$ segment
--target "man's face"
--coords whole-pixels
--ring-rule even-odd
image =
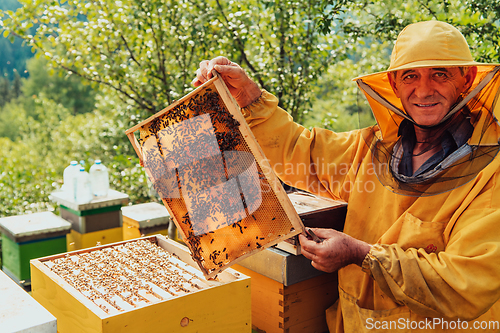
[[[396,78],[389,74],[389,80],[394,91],[398,98],[400,98],[405,110],[413,119],[417,124],[422,125],[430,126],[438,124],[449,111],[456,102],[462,92],[467,91],[473,82],[477,72],[477,67],[471,67],[467,73],[463,75],[458,67],[450,67],[446,68],[420,68],[396,71]]]

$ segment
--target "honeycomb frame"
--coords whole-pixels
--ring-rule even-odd
[[[168,210],[183,240],[190,250],[192,257],[206,278],[213,278],[224,269],[241,260],[302,232],[303,224],[242,115],[239,107],[218,74],[214,71],[214,77],[201,86],[156,114],[126,131],[129,138],[149,179]]]

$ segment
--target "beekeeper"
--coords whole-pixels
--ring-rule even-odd
[[[288,113],[280,108],[276,97],[263,90],[247,76],[240,66],[223,57],[202,61],[193,84],[197,87],[212,77],[211,70],[215,69],[221,74],[277,175],[288,184],[314,193],[349,202],[344,233],[329,229],[313,229],[323,242],[317,243],[301,235],[302,251],[317,269],[328,272],[339,271],[339,300],[326,312],[330,332],[403,332],[418,329],[428,332],[455,332],[463,330],[500,331],[500,158],[496,156],[500,147],[499,65],[474,62],[465,39],[457,29],[445,22],[427,21],[409,25],[399,35],[393,50],[389,70],[359,77],[355,80],[369,102],[377,122],[375,126],[343,133],[336,133],[322,129],[309,130],[294,122]]]

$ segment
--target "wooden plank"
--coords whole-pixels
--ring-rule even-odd
[[[325,312],[338,298],[338,285],[336,273],[324,274],[289,286],[285,285],[239,265],[232,266],[242,273],[251,277],[252,295],[252,324],[254,329],[271,333],[297,332],[304,333],[315,333],[327,331]]]
[[[140,165],[143,166],[144,166],[144,164],[142,158],[142,151],[137,139],[133,131],[128,133],[127,132],[129,131],[126,131],[126,134],[130,141],[140,161]]]
[[[137,221],[130,218],[124,215],[123,216],[123,225],[128,224],[128,225],[136,228],[139,229],[140,225]]]
[[[87,214],[81,215],[74,214],[75,210],[67,210],[61,204],[60,209],[60,215],[67,221],[71,223],[72,229],[82,234],[97,231],[114,228],[122,226],[122,215],[120,209],[117,210],[107,211],[89,215]],[[107,207],[104,207],[104,211]]]
[[[41,239],[25,243],[15,243],[9,238],[2,234],[3,265],[13,274],[18,278],[18,281],[30,279],[30,260],[36,258],[66,252],[66,236],[60,236],[55,238]]]
[[[123,232],[123,240],[129,240],[141,237],[141,233],[138,227],[139,226],[135,226],[127,221],[125,221],[125,216],[124,218],[122,230]]]
[[[323,315],[316,318],[313,318],[296,324],[288,327],[285,330],[286,333],[303,333],[307,332],[316,333],[327,333],[329,332],[325,316]]]
[[[325,310],[333,305],[338,298],[338,285],[336,272],[319,276],[296,284],[285,288],[284,307],[284,316],[287,320],[285,322],[284,328],[289,328],[302,322],[309,321],[315,318],[319,321],[318,326],[322,323],[326,323]],[[304,332],[311,332],[309,331],[301,331]]]
[[[238,281],[186,295],[171,301],[155,304],[150,311],[130,311],[111,317],[104,322],[104,332],[158,332],[167,331],[172,333],[181,332],[204,332],[208,333],[217,332],[251,332],[250,293],[249,278]]]
[[[278,282],[264,276],[256,272],[250,270],[239,265],[234,265],[233,268],[246,275],[251,277],[252,320],[252,325],[255,329],[269,333],[279,333],[284,331],[279,326],[283,327],[284,323],[284,318],[279,316],[283,309],[283,299],[284,301],[283,291],[284,285]]]
[[[123,240],[129,240],[142,237],[145,236],[150,236],[154,235],[159,234],[166,236],[168,235],[168,228],[164,230],[164,226],[156,226],[149,228],[144,228],[140,229],[129,224],[124,221],[123,226]]]

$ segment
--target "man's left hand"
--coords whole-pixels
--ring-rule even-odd
[[[365,242],[356,239],[341,232],[331,229],[326,229],[312,228],[312,231],[320,238],[324,240],[320,243],[316,243],[314,240],[310,240],[302,234],[299,237],[301,247],[301,251],[304,256],[312,261],[312,265],[317,269],[326,272],[333,272],[352,263],[362,266],[361,265],[365,257],[371,249],[371,245]]]

